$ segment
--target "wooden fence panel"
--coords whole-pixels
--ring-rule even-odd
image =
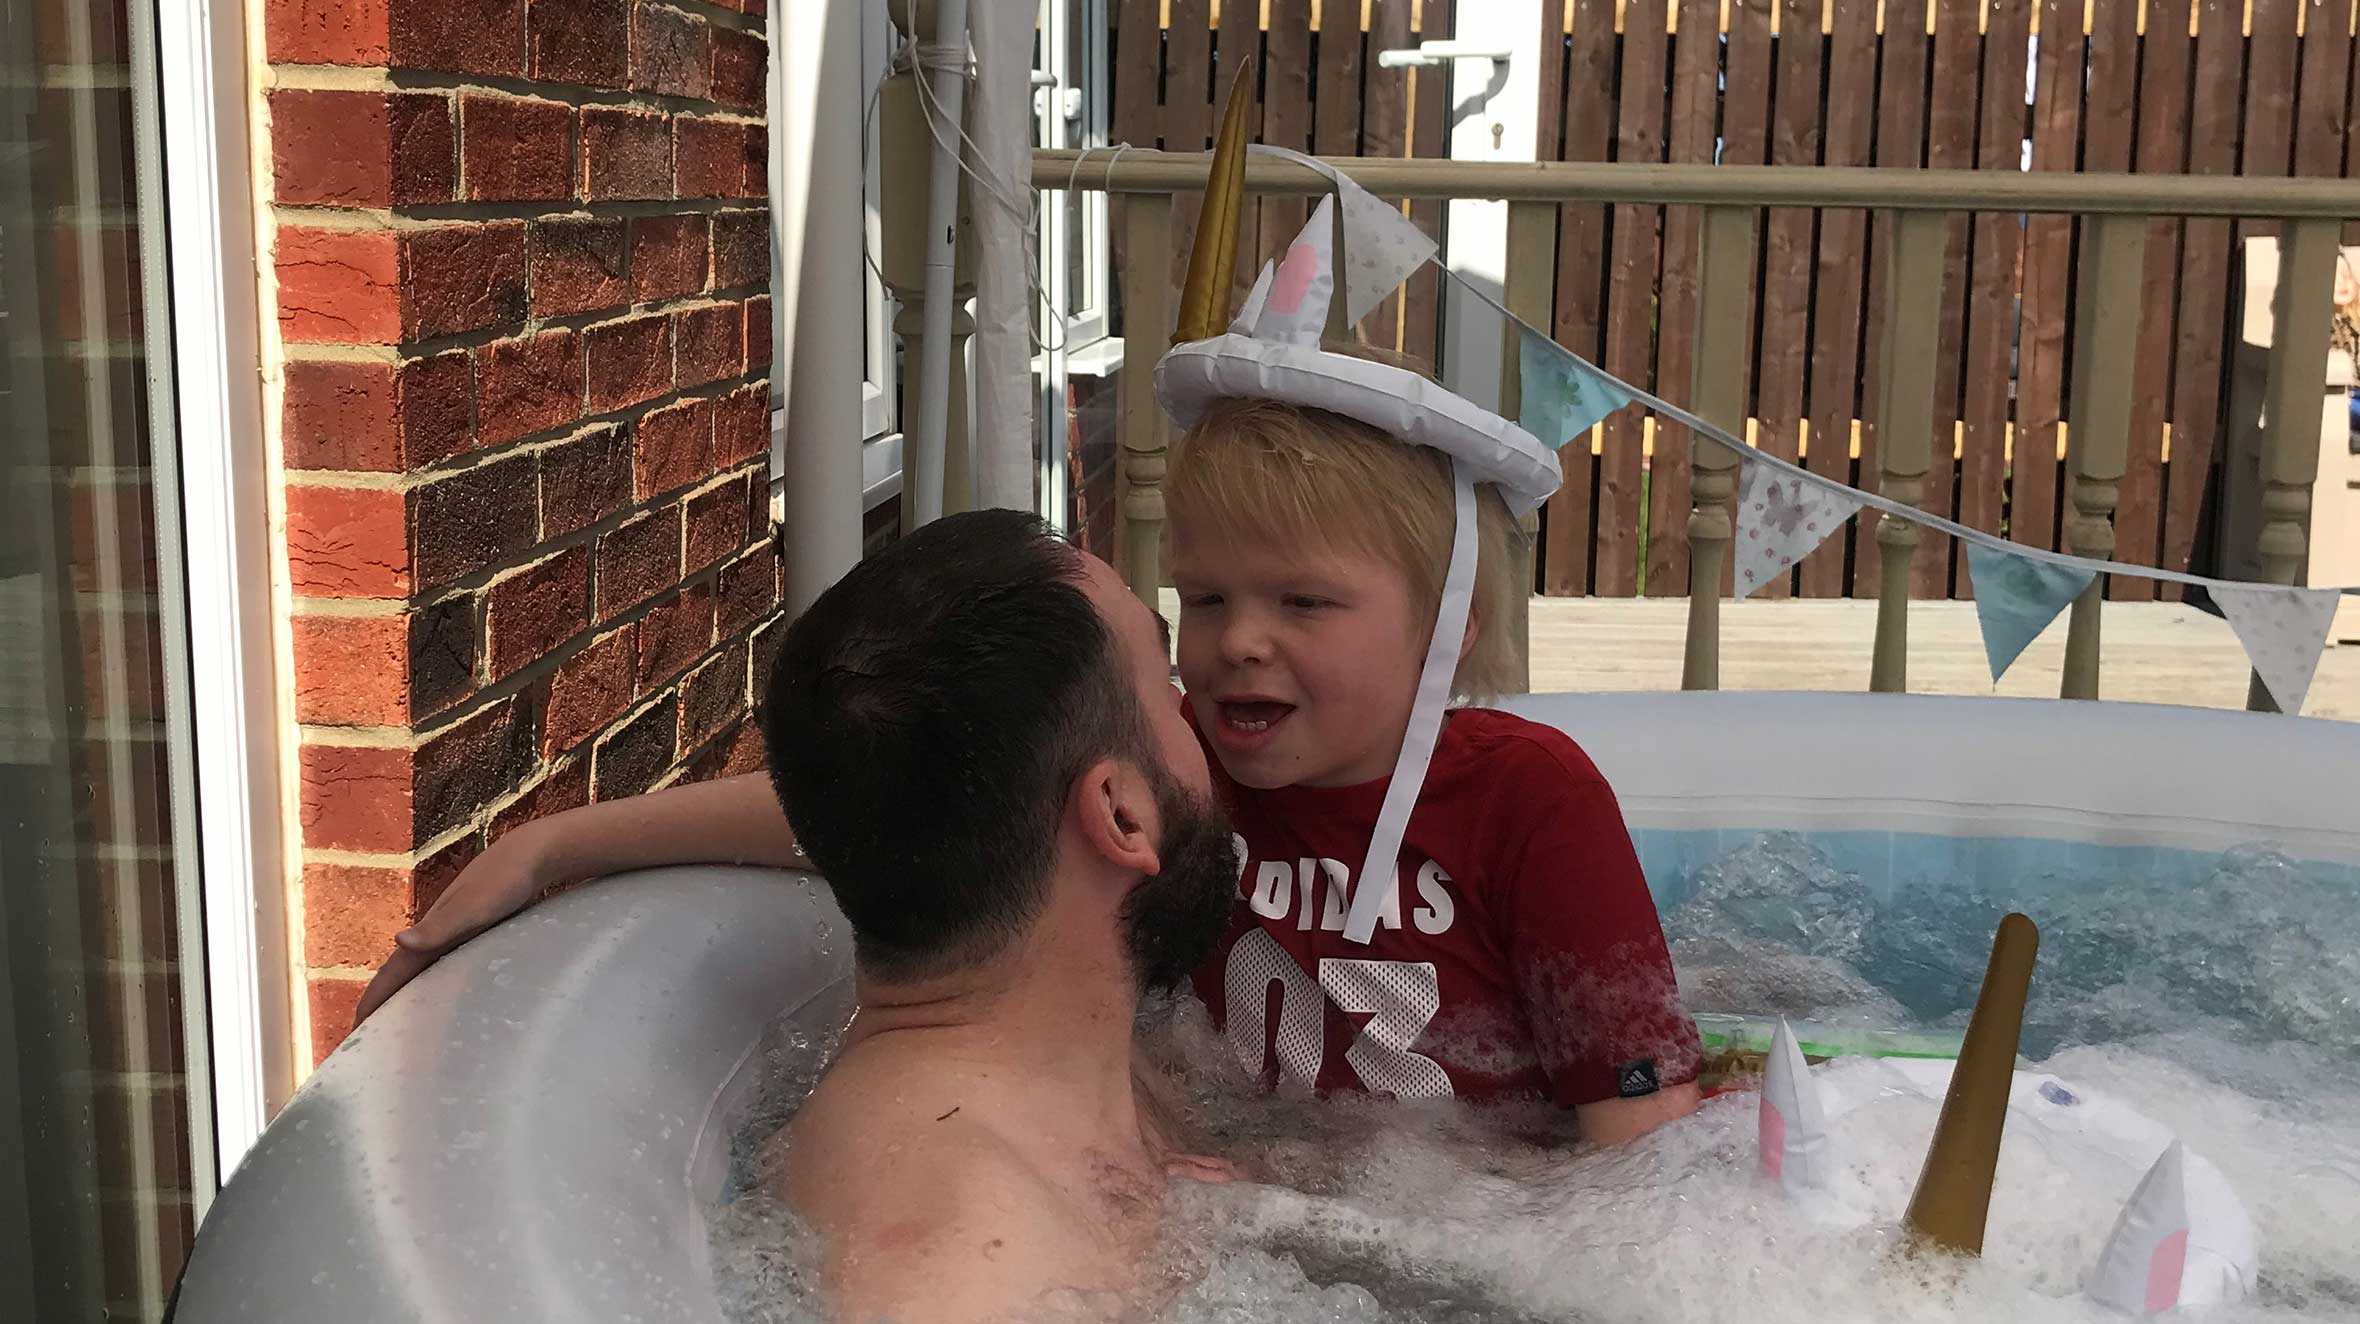
[[[1815,212],[1806,208],[1774,208],[1767,213],[1761,296],[1758,402],[1754,411],[1760,422],[1756,444],[1787,460],[1800,458],[1807,386]],[[1816,165],[1820,162],[1822,63],[1821,4],[1816,0],[1780,0],[1769,164]],[[1759,591],[1766,597],[1788,597],[1793,576],[1782,576]]]
[[[1262,142],[1301,152],[1313,151],[1311,15],[1309,0],[1270,0],[1262,74],[1265,98]],[[1252,267],[1256,274],[1264,263],[1279,259],[1304,225],[1310,201],[1301,196],[1280,195],[1264,198],[1260,204],[1259,254]],[[1224,20],[1230,8],[1246,14],[1250,5],[1226,4]]]
[[[1931,41],[1927,28],[1910,16],[1884,27],[1877,99],[1878,119],[1874,165],[1909,169],[1925,165],[1924,135],[1929,109],[1926,90]],[[1890,268],[1895,229],[1890,214],[1877,217],[1869,266],[1862,378],[1865,384],[1880,380],[1884,323],[1892,275]],[[1855,519],[1853,596],[1873,599],[1878,593],[1881,552],[1871,520]],[[1872,403],[1864,399],[1860,469],[1863,485],[1873,490],[1881,480]]]
[[[2207,485],[2204,479],[2216,455],[2222,394],[2232,224],[2223,220],[2189,220],[2184,226],[2171,441],[2174,476],[2166,492],[2163,560],[2168,568],[2187,569]],[[2187,171],[2194,174],[2225,175],[2235,171],[2243,85],[2242,5],[2235,0],[2199,0]],[[2176,586],[2165,588],[2167,597],[2179,597]]]
[[[1660,208],[1621,204],[1614,208],[1605,369],[1637,385],[1654,387],[1654,326],[1660,277]],[[1639,584],[1639,514],[1642,491],[1644,416],[1635,409],[1624,409],[1609,419],[1603,432],[1596,501],[1597,534],[1593,552],[1595,593],[1611,597],[1634,596]],[[1629,0],[1625,7],[1622,69],[1618,92],[1616,161],[1662,160],[1669,45],[1665,0]]]
[[[1930,0],[1745,0],[1551,0],[1534,44],[1541,57],[1543,159],[2014,168],[2028,150],[2031,169],[2350,177],[2360,172],[2352,5],[2336,0]],[[1258,57],[1253,125],[1260,139],[1332,154],[1447,156],[1448,69],[1379,70],[1374,52],[1451,35],[1450,0],[1117,0],[1111,133],[1118,142],[1202,151],[1232,73],[1248,52]],[[2072,219],[1995,213],[1951,219],[1935,361],[1937,414],[1924,506],[2041,547],[2057,546],[2063,510],[2079,240]],[[1890,220],[1870,214],[1779,209],[1765,217],[1743,370],[1756,441],[1821,473],[1875,486],[1878,450],[1864,383],[1875,380]],[[2238,225],[2160,219],[2149,226],[2129,438],[2116,525],[2122,557],[2187,568],[2222,447]],[[1698,215],[1692,207],[1560,207],[1551,329],[1564,345],[1671,399],[1687,398],[1694,353]],[[1568,483],[1545,513],[1539,587],[1552,594],[1685,593],[1689,439],[1628,411],[1562,451]],[[1871,520],[1859,521],[1804,560],[1790,589],[1812,597],[1874,592],[1880,558]],[[1381,304],[1360,332],[1433,360],[1439,295],[1430,271]],[[1308,202],[1266,198],[1248,209],[1236,291],[1299,229]],[[1972,592],[1950,540],[1922,539],[1912,587],[1922,597]],[[1199,198],[1175,200],[1173,279],[1182,272]],[[1418,202],[1411,219],[1439,235],[1442,204]],[[2148,596],[2148,581],[2123,581],[2112,596]]]
[[[1869,380],[1860,356],[1868,255],[1868,214],[1853,210],[1831,210],[1820,214],[1811,360],[1808,367],[1810,408],[1808,468],[1838,481],[1856,481],[1851,468],[1855,419],[1866,416],[1861,384]],[[1834,0],[1826,46],[1824,165],[1868,165],[1876,104],[1877,42],[1875,0]],[[1801,591],[1808,597],[1836,597],[1845,594],[1848,557],[1854,538],[1873,521],[1855,520],[1816,549],[1800,566]]]
[[[2073,287],[2074,220],[2070,216],[2036,215],[2025,218],[2021,331],[2016,428],[2011,463],[2008,537],[2046,549],[2057,546],[2057,483],[2068,309]],[[2089,40],[2084,33],[2082,0],[2045,0],[2042,10],[2036,78],[2031,168],[2037,171],[2073,171],[2079,167],[2084,70]],[[2136,7],[2115,6],[2135,24]]]
[[[1970,283],[1970,317],[1963,388],[1958,520],[1971,527],[1998,534],[2004,527],[2013,361],[2019,332],[2018,305],[2023,217],[2011,213],[1985,212],[1975,215]],[[1975,163],[1980,170],[2019,172],[2027,133],[2025,93],[2032,0],[1989,0]],[[1971,575],[1963,551],[1953,540],[1943,539],[1953,556],[1954,596],[1972,597]]]

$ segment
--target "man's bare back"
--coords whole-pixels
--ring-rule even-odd
[[[789,1203],[828,1234],[825,1276],[835,1292],[834,1309],[845,1321],[977,1321],[1038,1318],[1061,1309],[1101,1318],[1119,1309],[1153,1240],[1165,1185],[1165,1158],[1128,1091],[1077,1091],[1048,1073],[1016,1073],[959,1054],[952,1031],[902,1031],[857,1042],[834,1066],[782,1137],[789,1149],[783,1169]]]

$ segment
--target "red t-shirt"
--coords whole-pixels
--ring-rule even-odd
[[[1640,1094],[1695,1079],[1700,1053],[1695,1027],[1681,1006],[1662,929],[1612,790],[1577,744],[1559,731],[1501,711],[1464,708],[1447,719],[1400,852],[1395,894],[1367,947],[1343,939],[1351,872],[1361,867],[1389,778],[1353,787],[1258,790],[1225,783],[1243,867],[1231,926],[1193,984],[1246,1069],[1328,1091],[1361,1089],[1403,1097],[1550,1097],[1563,1107]]]

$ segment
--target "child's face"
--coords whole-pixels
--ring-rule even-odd
[[[1428,622],[1416,619],[1407,578],[1393,562],[1370,554],[1225,536],[1192,536],[1184,520],[1173,523],[1173,576],[1182,606],[1177,645],[1180,675],[1201,728],[1232,779],[1252,788],[1355,785],[1391,773],[1415,698]]]

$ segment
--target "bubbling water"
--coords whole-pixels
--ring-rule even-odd
[[[1754,1096],[1711,1098],[1696,1115],[1613,1150],[1581,1146],[1562,1112],[1536,1105],[1472,1106],[1257,1094],[1194,1002],[1183,1000],[1143,1040],[1172,1080],[1199,1145],[1233,1160],[1247,1179],[1226,1185],[1173,1184],[1164,1240],[1132,1317],[1176,1324],[1456,1324],[1460,1321],[1683,1321],[1742,1313],[1749,1324],[1827,1324],[1834,1320],[2088,1322],[2119,1319],[2078,1294],[2140,1170],[2087,1155],[2045,1153],[2038,1135],[2017,1127],[2003,1149],[1982,1259],[1924,1258],[1904,1251],[1897,1232],[1939,1105],[1892,1093],[1847,1112],[1835,1128],[1840,1167],[1827,1209],[1799,1209],[1757,1173]],[[2045,1070],[2166,1124],[2222,1171],[2252,1213],[2261,1250],[2258,1297],[2202,1315],[2212,1321],[2360,1320],[2360,1116],[2347,1102],[2360,1052],[2360,901],[2349,886],[2263,852],[2233,852],[2196,892],[2078,879],[2044,897],[1963,885],[1879,900],[1792,837],[1757,840],[1707,867],[1688,903],[1666,918],[1685,990],[1698,1009],[1773,1012],[1830,1023],[1937,1028],[1963,1023],[1998,914],[2023,907],[2043,923],[2045,941],[2024,1043]],[[819,1318],[805,1230],[752,1184],[715,1218],[717,1257],[734,1321],[799,1324]],[[780,1100],[808,1091],[820,1044],[777,1059]],[[1868,1062],[1838,1061],[1821,1072],[1873,1071]]]

